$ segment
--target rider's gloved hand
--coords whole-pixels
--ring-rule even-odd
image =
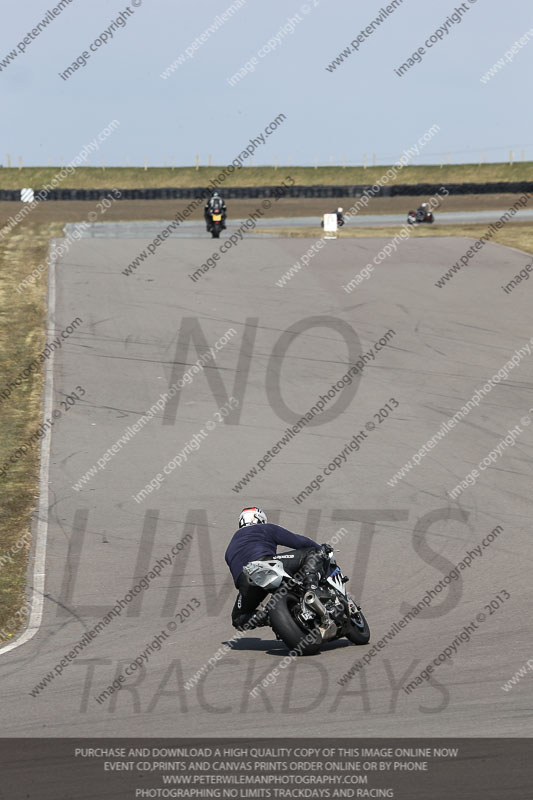
[[[321,550],[323,554],[325,559],[329,560],[330,563],[335,563],[334,550],[328,543],[321,544]]]

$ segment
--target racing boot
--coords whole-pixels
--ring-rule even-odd
[[[255,612],[249,620],[246,625],[247,629],[251,629],[266,626],[269,624],[269,618],[268,611],[264,609],[260,609]]]
[[[234,624],[235,628],[240,631],[246,631],[265,626],[269,624],[269,620],[268,611],[261,609],[250,614],[242,614]]]
[[[321,579],[321,573],[317,571],[307,571],[303,576],[302,582],[305,590],[308,591],[310,590],[313,591],[317,589]]]

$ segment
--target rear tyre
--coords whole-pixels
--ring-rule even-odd
[[[358,611],[356,615],[351,616],[348,623],[349,627],[346,636],[353,644],[360,645],[364,645],[368,643],[370,639],[370,632],[368,624],[362,612]]]
[[[288,593],[277,597],[274,595],[269,604],[269,615],[272,628],[275,634],[292,650],[299,648],[296,654],[309,655],[317,653],[320,649],[322,639],[319,632],[311,632],[300,627],[294,618],[292,611],[300,604],[295,594]]]
[[[212,231],[212,238],[219,238],[220,234],[220,229],[218,228],[213,228]]]

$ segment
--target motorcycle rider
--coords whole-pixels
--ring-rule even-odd
[[[240,631],[263,626],[268,623],[268,612],[264,610],[255,613],[257,606],[269,593],[252,583],[243,572],[243,566],[254,560],[270,560],[276,557],[277,545],[293,548],[290,552],[282,554],[285,571],[291,575],[300,572],[305,588],[316,588],[322,576],[321,570],[325,571],[328,558],[324,553],[333,551],[327,544],[322,546],[307,537],[293,533],[278,525],[267,522],[267,516],[258,506],[242,509],[239,520],[239,528],[233,536],[226,550],[225,559],[239,593],[232,611],[232,625]]]
[[[206,205],[204,211],[204,215],[207,231],[210,232],[211,215],[214,213],[220,213],[222,216],[222,223],[221,227],[224,231],[226,227],[226,205],[224,200],[218,191],[214,190]]]
[[[429,203],[425,202],[421,204],[417,210],[417,214],[419,213],[424,215],[425,218],[429,212]]]

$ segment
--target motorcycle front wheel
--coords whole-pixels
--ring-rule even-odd
[[[296,654],[305,655],[311,655],[319,652],[322,641],[320,633],[303,629],[297,622],[294,616],[295,612],[299,605],[299,601],[296,595],[290,593],[272,597],[269,604],[269,616],[272,628],[278,637],[292,650],[296,650]]]
[[[357,614],[350,617],[348,623],[349,628],[345,635],[348,640],[357,645],[364,645],[368,643],[370,639],[370,632],[368,624],[361,610],[359,610]]]

